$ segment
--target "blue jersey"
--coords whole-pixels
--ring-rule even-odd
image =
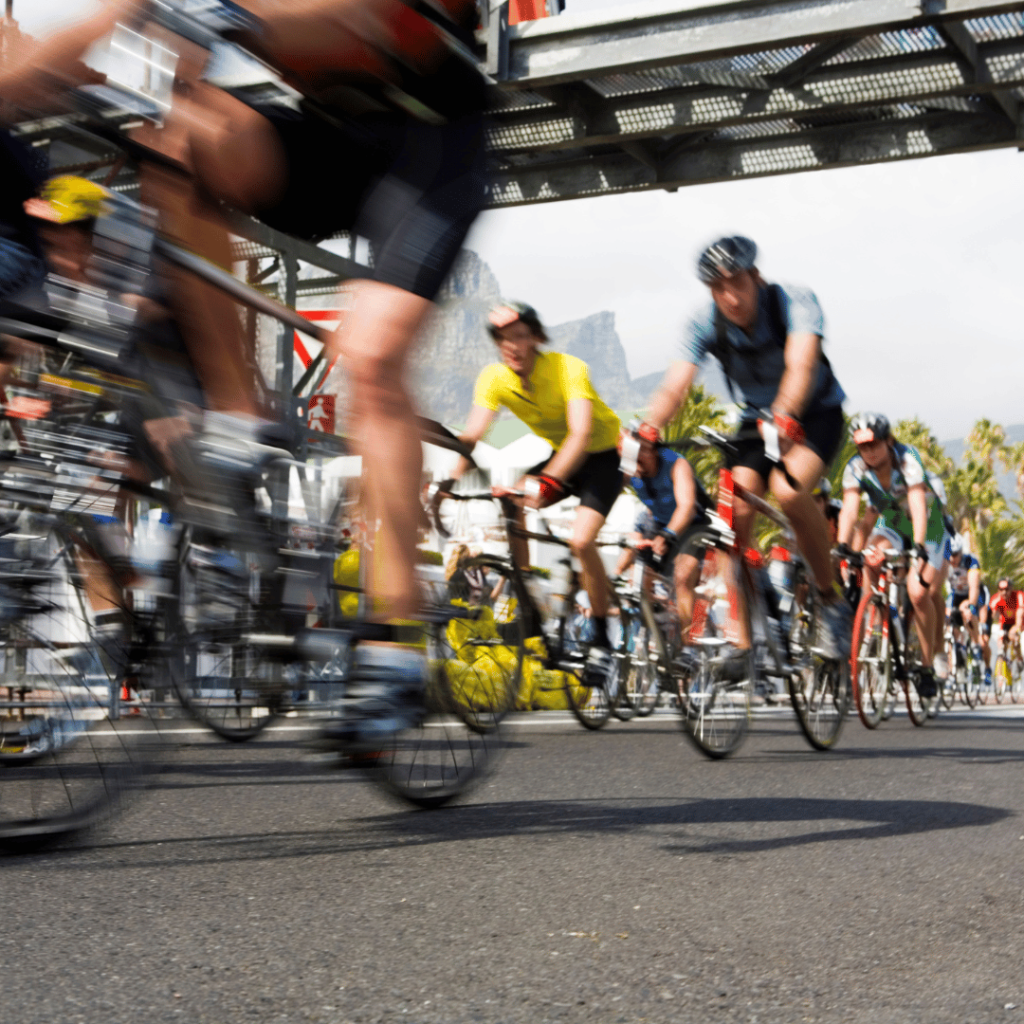
[[[650,511],[658,528],[666,528],[677,507],[672,476],[674,464],[681,456],[670,449],[659,448],[657,452],[658,458],[658,471],[653,477],[645,478],[636,475],[630,479],[630,485],[639,499]]]
[[[948,582],[951,593],[965,598],[968,594],[969,590],[968,573],[973,569],[980,569],[980,563],[976,557],[964,551],[961,555],[959,566],[954,566],[950,561],[948,577]]]
[[[753,409],[767,409],[775,399],[785,367],[785,343],[788,336],[795,333],[815,334],[824,340],[824,316],[815,294],[809,289],[790,286],[773,285],[779,300],[781,321],[777,326],[773,321],[768,287],[759,289],[757,318],[749,334],[735,324],[725,321],[725,336],[735,355],[723,369],[732,380],[744,404]],[[699,366],[714,348],[717,334],[715,305],[713,301],[701,310],[689,323],[680,348],[682,359]],[[820,361],[814,387],[805,413],[842,406],[845,394],[828,367]]]

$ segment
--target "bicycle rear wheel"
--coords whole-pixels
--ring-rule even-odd
[[[524,616],[525,598],[519,591],[517,579],[508,565],[498,559],[481,556],[468,561],[466,568],[483,570],[485,582],[484,591],[454,603],[466,606],[466,615],[453,617],[445,628],[445,646],[451,650],[445,669],[445,678],[449,704],[454,712],[471,730],[484,731],[496,727],[513,708],[520,689],[525,655],[526,627]]]
[[[493,770],[505,745],[503,721],[516,702],[522,665],[521,654],[525,636],[522,619],[513,608],[507,621],[498,616],[497,625],[507,627],[506,644],[487,645],[485,652],[475,646],[476,659],[468,664],[463,657],[470,649],[464,644],[463,629],[469,620],[455,619],[446,624],[427,624],[424,635],[429,672],[425,719],[419,726],[400,732],[373,756],[358,759],[374,780],[400,799],[423,808],[437,808],[466,793]],[[507,656],[498,653],[501,646],[511,648]]]
[[[19,853],[62,839],[105,821],[119,809],[142,778],[148,741],[153,738],[152,723],[144,704],[129,704],[122,692],[129,638],[126,632],[97,634],[91,594],[95,597],[100,564],[76,530],[39,515],[7,507],[0,547],[0,656],[3,668],[0,698],[0,850]]]
[[[918,682],[923,665],[919,640],[915,623],[909,622],[904,652],[904,677],[902,684],[908,715],[915,726],[920,727],[925,725],[931,714],[932,708],[938,699],[937,695],[929,698],[922,697],[919,691]]]
[[[876,595],[864,594],[855,616],[852,638],[851,679],[853,700],[862,723],[869,729],[875,729],[885,717],[891,673],[889,625],[888,610]]]
[[[1024,666],[1019,659],[1015,659],[1010,663],[1012,679],[1011,692],[1011,697],[1014,703],[1019,703],[1024,697]]]

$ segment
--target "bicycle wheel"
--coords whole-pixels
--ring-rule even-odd
[[[972,663],[960,655],[958,674],[963,702],[968,708],[973,709],[978,705],[980,698],[980,674],[974,673],[972,669]]]
[[[454,619],[446,624],[427,625],[423,633],[429,669],[425,720],[417,727],[401,731],[378,753],[358,760],[373,780],[404,801],[423,808],[437,808],[466,793],[493,769],[505,744],[502,722],[507,712],[513,708],[518,690],[522,661],[522,645],[525,641],[521,617],[511,608],[508,620],[499,612],[494,623],[510,643],[467,646],[461,634],[466,622],[480,621]],[[475,651],[476,659],[468,664],[462,657]],[[507,654],[500,654],[500,647],[507,647]]]
[[[936,679],[939,687],[939,699],[943,707],[947,710],[952,710],[957,694],[956,661],[955,646],[951,641],[946,643],[945,648],[948,666],[948,673],[944,680]]]
[[[638,629],[633,642],[632,658],[623,692],[624,701],[628,693],[637,717],[646,717],[652,714],[656,708],[660,689],[660,683],[657,663],[652,660],[652,644],[654,640],[648,627],[641,625]]]
[[[609,720],[620,698],[620,682],[619,673],[623,667],[623,661],[618,657],[614,657],[615,670],[608,686],[584,686],[582,668],[576,672],[566,672],[566,681],[565,690],[570,708],[577,719],[586,729],[595,730],[603,728]]]
[[[816,588],[811,585],[801,566],[795,578],[794,593],[803,598],[794,607],[790,620],[789,649],[792,660],[800,668],[787,677],[787,686],[800,729],[813,748],[821,750],[831,749],[837,741],[849,709],[851,698],[849,661],[837,662],[823,660],[813,652],[817,631],[819,608]]]
[[[876,595],[865,594],[855,615],[852,638],[851,681],[853,700],[862,723],[869,729],[875,729],[885,717],[891,674],[889,623],[888,609]]]
[[[753,651],[749,651],[746,678],[738,680],[723,679],[721,673],[730,647],[720,634],[725,624],[729,581],[727,555],[710,549],[705,556],[696,596],[691,638],[695,645],[692,649],[696,654],[692,667],[677,677],[680,700],[681,723],[686,733],[699,751],[713,759],[727,758],[737,750],[748,732],[751,714],[751,699],[756,681],[756,659]],[[749,602],[753,600],[747,578],[744,573],[741,577]]]
[[[123,700],[122,683],[127,666],[128,634],[119,628],[116,634],[96,631],[94,605],[102,566],[77,529],[5,503],[0,541],[0,656],[3,666],[0,707],[0,849],[20,853],[98,825],[117,811],[142,778],[148,741],[153,737],[152,723],[144,703]],[[9,469],[1,484],[6,492],[9,482]]]
[[[1011,675],[1012,679],[1011,692],[1011,697],[1014,703],[1019,703],[1024,697],[1024,666],[1019,659],[1014,659],[1011,663]]]
[[[466,568],[483,570],[485,586],[482,592],[454,602],[456,606],[466,605],[466,615],[452,618],[445,628],[445,642],[453,654],[445,671],[449,702],[453,711],[469,728],[479,731],[495,728],[514,705],[520,689],[525,655],[526,627],[523,612],[526,603],[520,594],[517,579],[508,565],[498,559],[481,556],[468,561]]]
[[[992,683],[993,693],[996,703],[1001,703],[1010,693],[1012,686],[1010,667],[1004,655],[1000,653],[996,658],[992,673]]]
[[[236,551],[208,542],[196,534],[187,534],[182,541],[177,597],[170,611],[170,677],[181,704],[198,721],[229,742],[244,742],[260,734],[277,717],[288,691],[284,661],[279,654],[258,641],[261,635],[281,633],[281,624],[269,622],[260,570],[244,550]]]
[[[969,693],[973,694],[975,702],[974,706],[987,704],[991,696],[993,687],[984,684],[981,667],[972,655],[968,655],[966,661],[966,669],[967,689]]]
[[[922,666],[921,649],[915,625],[910,622],[904,652],[904,666],[905,676],[902,682],[905,701],[909,717],[914,725],[918,727],[924,726],[931,715],[931,708],[939,697],[923,698],[920,694],[917,683]]]

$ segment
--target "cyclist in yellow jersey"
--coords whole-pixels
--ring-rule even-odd
[[[535,309],[522,303],[506,302],[494,308],[490,315],[490,333],[497,345],[501,362],[484,367],[476,382],[473,406],[460,440],[473,447],[486,433],[500,407],[506,407],[555,449],[551,457],[529,470],[516,489],[526,489],[525,507],[542,508],[575,494],[580,500],[569,546],[579,560],[583,584],[590,599],[595,636],[587,663],[586,678],[591,685],[605,685],[613,669],[606,623],[609,607],[609,582],[595,540],[623,486],[616,445],[621,421],[594,390],[585,362],[565,353],[540,351],[547,337]],[[461,459],[452,479],[441,485],[443,494],[469,466]],[[525,564],[525,545],[512,545],[519,564]]]

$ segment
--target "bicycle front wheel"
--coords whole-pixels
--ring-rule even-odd
[[[851,679],[853,699],[862,723],[869,729],[875,729],[884,718],[891,674],[888,610],[879,598],[865,593],[855,616],[852,638]]]
[[[48,517],[28,515],[20,511],[0,542],[0,657],[4,666],[0,694],[0,851],[23,852],[89,829],[115,814],[141,779],[146,745],[153,737],[152,722],[142,701],[130,701],[122,687],[127,666],[127,635],[112,636],[95,628],[96,582],[105,569],[75,530],[47,522]]]
[[[1012,681],[1009,663],[1001,652],[997,657],[992,672],[992,678],[993,692],[996,703],[1002,703],[1012,688]]]
[[[1024,697],[1024,666],[1019,660],[1015,659],[1011,662],[1011,674],[1012,678],[1011,693],[1011,697],[1014,703],[1019,703]]]
[[[623,701],[630,700],[637,717],[646,717],[652,714],[656,707],[660,690],[660,683],[656,664],[651,658],[652,636],[647,626],[640,624],[633,641],[633,648],[626,681],[623,690]]]
[[[816,589],[801,568],[793,590],[801,599],[795,605],[790,622],[789,647],[792,658],[801,667],[786,679],[794,712],[803,735],[815,749],[828,750],[834,746],[841,732],[851,701],[850,678],[850,661],[825,661],[813,653],[818,625],[819,605]]]

